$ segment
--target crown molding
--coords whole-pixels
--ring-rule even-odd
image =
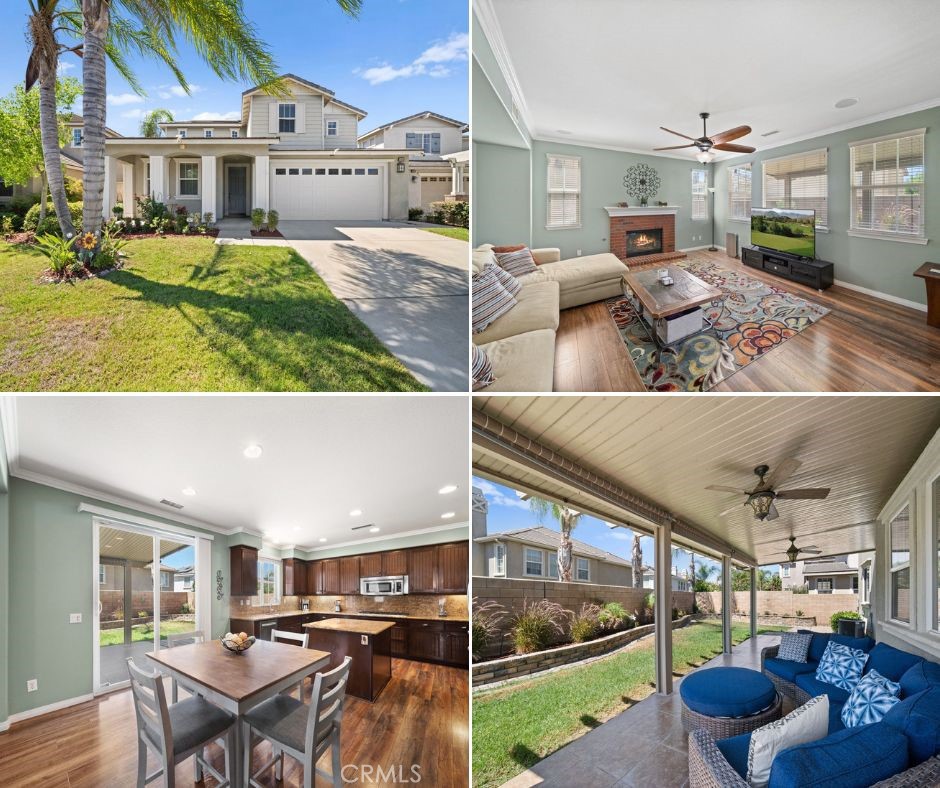
[[[666,154],[624,146],[606,144],[599,142],[586,142],[578,141],[573,137],[558,137],[546,134],[539,134],[532,137],[533,140],[546,143],[558,144],[617,152],[629,153],[657,158],[666,158],[684,161],[696,167],[703,167],[710,163],[715,163],[720,160],[717,156],[707,163],[698,162],[695,158],[691,158],[678,154]]]
[[[326,545],[321,544],[315,547],[306,547],[299,545],[295,548],[308,552],[320,552],[350,546],[387,541],[409,536],[431,533],[463,527],[469,528],[469,522],[465,521],[446,525],[435,526],[388,534]]]

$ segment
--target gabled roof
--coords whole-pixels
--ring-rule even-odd
[[[848,566],[847,562],[839,561],[818,561],[820,562],[804,563],[803,572],[804,577],[809,576],[839,574],[856,574],[859,569]]]
[[[429,111],[424,111],[387,123],[359,136],[358,140],[364,139],[384,130],[405,122],[422,118],[434,118],[443,122],[451,124],[463,130],[468,127],[467,123]]]
[[[279,80],[290,80],[323,94],[325,98],[325,104],[333,103],[343,107],[359,115],[360,120],[368,115],[366,111],[335,98],[335,93],[330,89],[291,73],[285,73],[278,76]],[[266,85],[257,85],[242,92],[242,120],[246,120],[247,114],[248,97],[257,92],[262,92],[266,90]]]
[[[82,116],[72,113],[69,119],[65,121],[65,126],[84,126],[84,120]],[[106,137],[121,137],[124,136],[109,127],[105,127],[105,133]]]
[[[65,159],[67,159],[69,163],[78,168],[83,168],[83,159],[71,154],[67,152],[63,149],[60,149],[60,156]]]
[[[290,79],[330,96],[334,96],[335,92],[328,88],[300,77],[291,73],[286,73],[279,75],[278,79],[285,80]],[[257,91],[261,91],[265,89],[266,85],[258,85],[243,91],[242,95],[245,96]]]
[[[541,526],[528,527],[499,533],[492,533],[474,540],[478,542],[482,542],[502,540],[506,539],[545,548],[558,549],[560,542],[560,533]],[[610,563],[630,567],[631,563],[620,557],[576,539],[572,539],[572,553],[594,558]]]

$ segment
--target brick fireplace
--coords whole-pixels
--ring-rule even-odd
[[[605,209],[609,215],[609,251],[633,268],[638,266],[687,257],[684,252],[676,252],[675,241],[675,219],[677,210],[676,206],[655,207],[649,206],[632,208],[610,207]],[[661,243],[651,243],[651,237],[658,241],[661,235]]]

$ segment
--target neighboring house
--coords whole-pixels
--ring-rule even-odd
[[[800,561],[791,564],[785,563],[781,564],[781,581],[783,590],[806,586],[809,593],[826,594],[850,594],[859,592],[860,568],[857,554],[845,554],[823,559]]]
[[[671,580],[672,591],[692,591],[692,586],[688,579],[678,573],[678,568],[674,565]],[[654,589],[655,571],[653,567],[643,566],[643,588]]]
[[[289,93],[285,97],[269,95],[261,86],[244,91],[239,120],[181,121],[159,124],[165,136],[154,138],[131,137],[106,140],[106,210],[109,214],[119,178],[133,185],[133,195],[152,194],[158,201],[196,213],[213,213],[216,218],[250,215],[251,209],[276,210],[281,219],[366,220],[407,219],[408,202],[407,149],[358,149],[358,125],[367,113],[337,98],[330,89],[291,74],[281,75]],[[125,217],[134,216],[133,200],[125,201]]]
[[[369,150],[394,149],[406,148],[409,152],[409,207],[428,211],[431,203],[445,201],[467,201],[469,193],[469,152],[468,127],[466,123],[429,111],[425,111],[388,123],[358,137],[358,147]]]
[[[124,564],[102,563],[99,566],[99,585],[101,591],[119,591],[124,589]],[[135,592],[147,592],[152,591],[152,564],[143,565],[135,563],[131,568],[131,590]],[[160,571],[160,586],[162,590],[174,590],[176,569],[161,564]]]
[[[185,566],[176,569],[173,578],[173,590],[179,592],[190,592],[194,590],[194,585],[195,571],[194,566]]]

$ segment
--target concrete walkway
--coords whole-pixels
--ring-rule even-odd
[[[282,221],[278,226],[285,239],[255,239],[250,236],[250,224],[246,219],[221,221],[217,244],[288,245],[301,255],[325,281],[331,292],[367,325],[379,339],[421,381],[435,391],[467,391],[468,382],[469,250],[468,243],[435,234],[404,223],[365,221]]]

